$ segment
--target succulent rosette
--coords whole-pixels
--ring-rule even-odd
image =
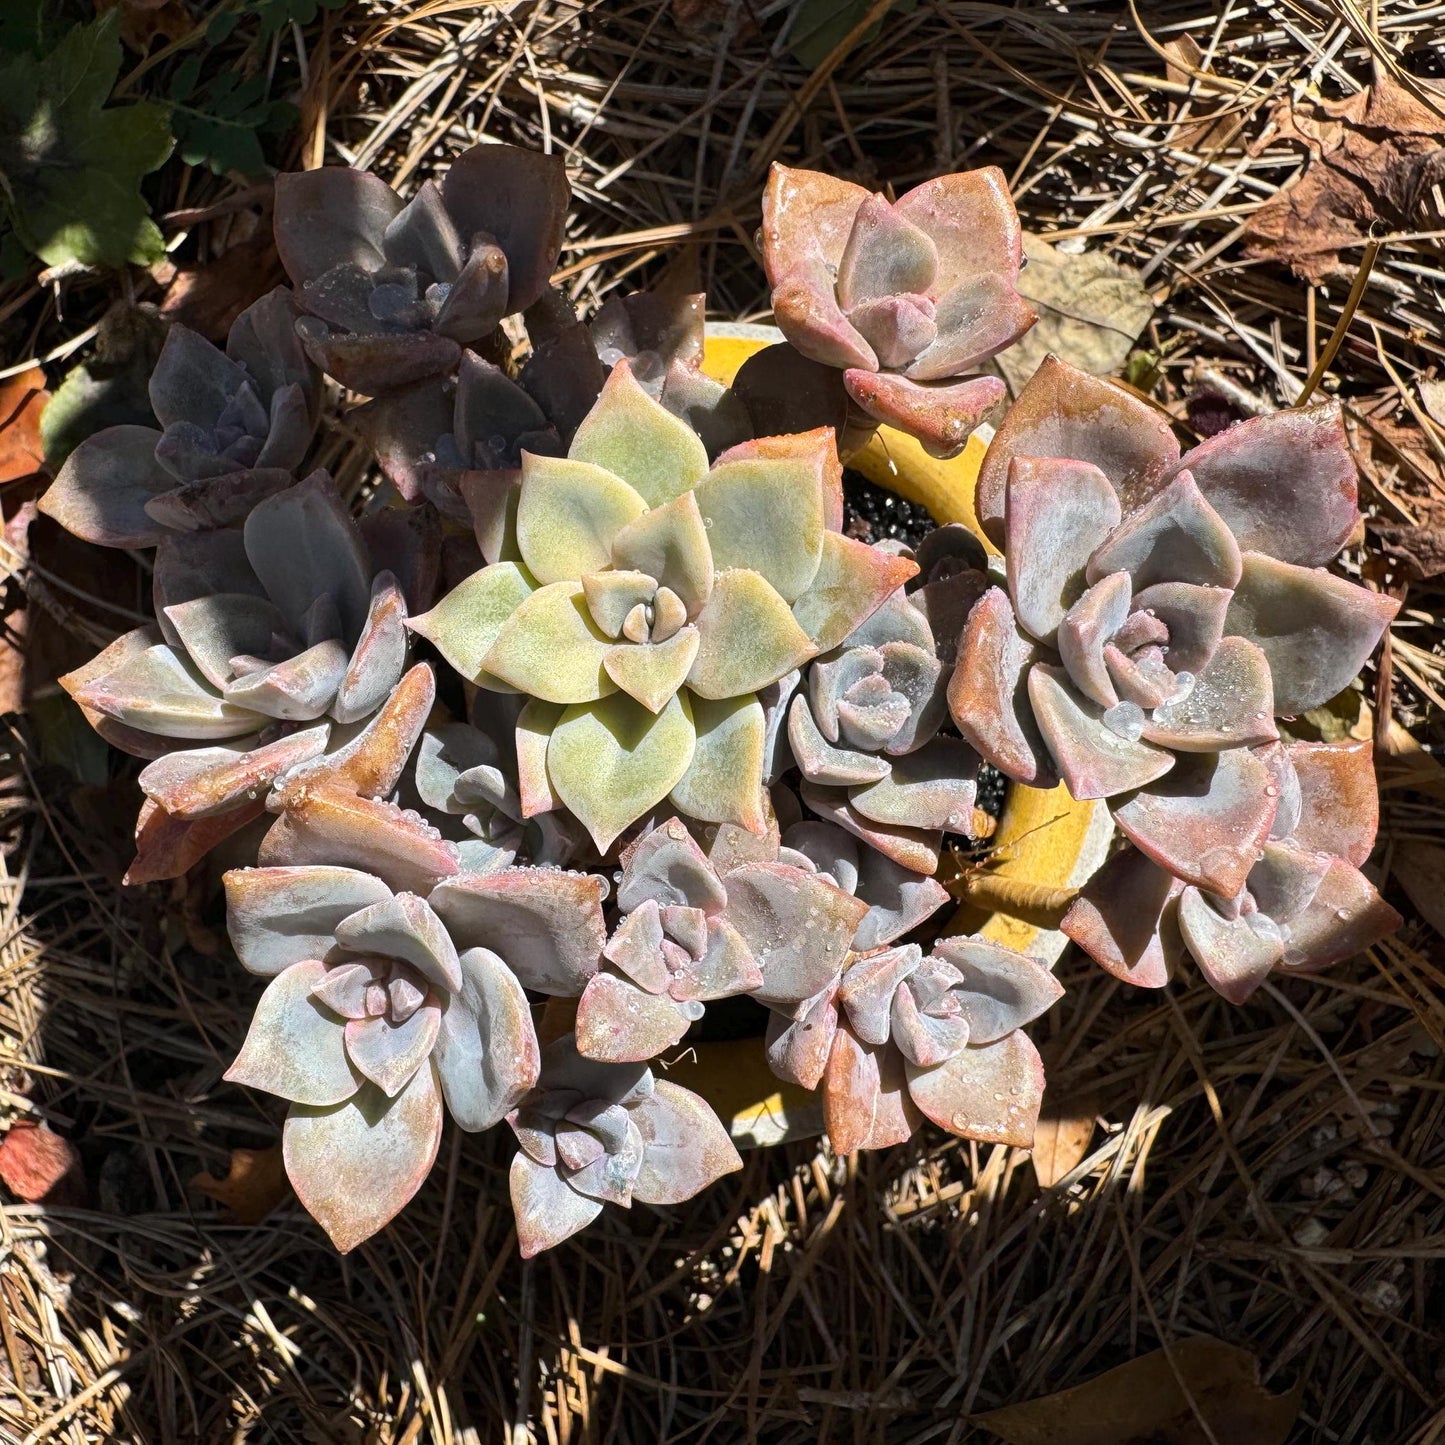
[[[578,1055],[572,1035],[566,1035],[545,1047],[539,1083],[507,1118],[521,1146],[511,1165],[510,1186],[521,1253],[528,1258],[563,1241],[591,1223],[608,1203],[630,1208],[633,1202],[665,1206],[685,1201],[742,1164],[736,1149],[710,1105],[695,1093],[654,1076],[644,1064],[601,1064]]]
[[[809,820],[784,832],[782,857],[803,857],[824,877],[856,892],[867,905],[849,951],[817,993],[786,1008],[773,1003],[767,1043],[770,1064],[779,1076],[809,1090],[822,1088],[826,1130],[837,1153],[884,1147],[907,1140],[923,1117],[963,1138],[1029,1147],[1045,1086],[1042,1062],[1022,1028],[1049,1008],[1064,992],[1046,968],[1031,958],[980,938],[941,938],[927,956],[919,945],[895,941],[930,917],[948,898],[937,881],[917,876],[855,842],[836,826]]]
[[[313,437],[319,400],[319,378],[295,334],[296,309],[288,291],[278,287],[242,312],[230,328],[224,352],[182,324],[172,325],[149,383],[150,404],[162,430],[134,424],[107,427],[86,438],[71,452],[39,506],[77,536],[102,546],[151,547],[170,534],[240,523],[257,502],[295,483],[291,472],[302,463]]]
[[[506,145],[480,144],[459,155],[440,183],[425,181],[408,203],[375,174],[333,166],[276,178],[275,231],[279,255],[306,315],[298,323],[299,336],[317,364],[346,388],[372,396],[454,368],[464,347],[489,336],[504,317],[528,307],[544,293],[560,248],[569,188],[561,159]]]
[[[836,648],[807,664],[802,686],[789,705],[787,734],[792,756],[801,773],[802,797],[813,812],[838,824],[899,863],[922,874],[938,868],[943,831],[970,832],[979,758],[971,745],[939,731],[948,718],[945,671],[926,612],[901,587]]]
[[[425,898],[351,867],[318,865],[234,870],[225,875],[230,935],[243,967],[268,980],[242,1049],[225,1077],[291,1101],[283,1134],[283,1160],[297,1195],[342,1252],[353,1248],[390,1220],[417,1191],[435,1161],[445,1111],[468,1133],[498,1124],[537,1082],[540,1054],[524,987],[547,993],[578,993],[595,966],[603,935],[599,882],[549,870],[511,869],[485,876],[462,874],[440,881]]]
[[[424,529],[377,531],[397,570],[379,565],[326,474],[321,471],[254,506],[242,528],[183,534],[163,539],[156,556],[154,583],[157,621],[124,635],[61,681],[101,736],[134,756],[154,759],[139,777],[145,794],[130,881],[176,876],[227,835],[262,814],[265,794],[305,765],[347,777],[376,797],[390,790],[431,706],[435,684],[426,666],[407,674],[407,587],[419,601],[432,589],[436,562]]]
[[[563,458],[524,454],[515,503],[495,526],[478,520],[478,539],[488,563],[410,625],[433,642],[464,678],[485,688],[518,690],[533,701],[518,718],[519,791],[527,817],[564,806],[584,824],[600,852],[665,799],[690,817],[763,829],[762,786],[768,726],[759,694],[815,655],[835,647],[916,568],[842,535],[841,469],[828,433],[758,440],[730,450],[710,466],[698,435],[647,394],[620,361]]]
[[[776,323],[792,346],[809,360],[838,370],[850,401],[875,424],[884,423],[914,435],[930,453],[944,458],[958,452],[979,422],[1003,400],[1006,389],[997,377],[967,375],[1016,340],[1036,319],[1016,287],[1022,259],[1021,230],[1002,172],[993,167],[937,178],[912,189],[895,202],[839,178],[774,163],[763,199],[761,244]]]
[[[1162,415],[1126,391],[1049,358],[1028,385],[993,440],[978,479],[978,515],[1007,549],[1008,591],[993,588],[973,609],[961,639],[948,699],[960,732],[1006,776],[1043,787],[1061,778],[1076,799],[1106,798],[1116,825],[1135,848],[1188,890],[1196,957],[1220,931],[1199,909],[1206,905],[1231,922],[1258,910],[1239,901],[1252,875],[1266,894],[1267,843],[1292,834],[1286,800],[1295,795],[1276,721],[1324,704],[1356,676],[1399,604],[1324,570],[1358,522],[1355,470],[1335,404],[1246,420],[1182,456]],[[1374,891],[1361,877],[1351,885],[1360,899]],[[1302,876],[1290,889],[1291,900],[1307,889]],[[1309,966],[1295,946],[1293,967]]]

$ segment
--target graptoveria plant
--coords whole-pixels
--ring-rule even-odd
[[[331,167],[279,176],[276,185],[275,230],[279,254],[306,316],[297,325],[307,351],[328,374],[350,389],[371,396],[456,367],[461,349],[491,335],[503,317],[523,310],[544,293],[560,248],[569,188],[561,159],[510,146],[482,144],[461,153],[439,184],[427,180],[406,203],[377,175],[349,168]]]
[[[150,404],[163,430],[136,425],[109,426],[82,441],[69,456],[39,506],[77,536],[103,546],[151,547],[170,534],[240,523],[262,499],[291,486],[313,438],[319,402],[319,378],[294,331],[297,311],[288,290],[277,288],[246,309],[231,326],[224,353],[181,324],[171,328],[149,383]]]
[[[764,196],[761,244],[777,326],[802,356],[841,371],[842,384],[855,407],[875,424],[886,423],[914,436],[935,456],[957,454],[979,422],[1003,400],[1006,390],[998,377],[968,375],[1023,334],[1036,318],[1016,288],[1022,257],[1021,229],[1003,175],[993,167],[928,180],[894,202],[843,179],[774,163]]]
[[[1247,420],[1181,456],[1171,430],[1152,408],[1121,389],[1049,358],[992,440],[978,483],[979,517],[1008,548],[1008,594],[995,588],[973,610],[962,638],[949,698],[958,728],[1001,772],[1046,787],[1059,776],[1077,799],[1107,798],[1117,827],[1134,846],[1190,892],[1180,911],[1191,947],[1216,984],[1246,972],[1257,984],[1261,957],[1306,969],[1333,949],[1312,930],[1291,942],[1283,926],[1305,909],[1330,868],[1266,845],[1294,833],[1300,794],[1275,720],[1320,706],[1353,679],[1398,608],[1398,602],[1324,571],[1358,521],[1355,472],[1335,404]],[[1388,932],[1391,911],[1372,907],[1374,888],[1352,869],[1345,914],[1367,915]],[[1162,953],[1149,968],[1122,967],[1136,981],[1162,982]],[[1111,952],[1082,922],[1075,933],[1104,962]],[[1328,898],[1347,886],[1337,870]],[[1234,957],[1248,939],[1252,963]]]
[[[741,1160],[723,1125],[705,1100],[685,1088],[656,1078],[644,1064],[601,1064],[579,1056],[571,1034],[546,1046],[538,1085],[507,1118],[521,1146],[511,1165],[510,1184],[521,1253],[527,1258],[570,1237],[598,1216],[607,1202],[629,1208],[633,1202],[666,1206],[691,1198],[723,1175],[741,1168]]]
[[[561,459],[524,453],[514,512],[500,530],[478,526],[490,562],[410,626],[432,641],[465,678],[483,687],[511,687],[534,699],[518,720],[519,793],[527,817],[564,805],[586,826],[599,852],[666,798],[690,817],[763,829],[761,805],[766,724],[758,693],[814,655],[837,645],[916,568],[842,535],[840,471],[828,432],[750,442],[725,453],[711,468],[698,435],[645,393],[622,360]]]
[[[598,880],[537,869],[515,869],[485,876],[461,874],[437,884],[427,898],[394,890],[369,873],[335,865],[238,869],[225,875],[230,935],[243,967],[270,980],[229,1078],[291,1101],[283,1137],[284,1162],[298,1196],[343,1252],[354,1247],[395,1216],[420,1186],[435,1160],[445,1107],[459,1127],[472,1133],[498,1124],[537,1081],[540,1055],[524,988],[575,995],[595,968],[603,934]]]
[[[179,534],[162,539],[153,572],[157,622],[129,632],[61,681],[103,737],[136,756],[155,758],[139,779],[149,801],[141,816],[133,882],[179,875],[215,843],[262,812],[264,794],[299,767],[329,755],[340,768],[364,745],[357,732],[397,694],[408,656],[407,599],[397,573],[377,564],[328,476],[320,472],[252,507],[242,528]],[[434,683],[424,668],[388,719],[388,754],[370,791],[390,791],[431,705]],[[422,533],[390,533],[400,572],[429,593],[436,570]]]

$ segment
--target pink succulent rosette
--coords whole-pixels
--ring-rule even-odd
[[[1006,388],[997,377],[970,375],[1034,324],[1035,314],[1016,288],[1023,254],[1020,227],[1003,175],[994,167],[934,178],[893,201],[840,178],[774,163],[764,196],[761,243],[776,323],[795,350],[813,362],[838,370],[851,403],[875,424],[885,423],[913,435],[935,456],[957,454],[977,424],[1003,400]]]
[[[1182,455],[1166,418],[1132,394],[1049,357],[998,430],[979,475],[977,513],[994,539],[1006,545],[1008,589],[985,593],[965,627],[948,698],[956,724],[984,757],[1012,779],[1042,787],[1062,780],[1076,799],[1104,799],[1129,846],[1088,885],[1063,928],[1107,969],[1134,983],[1158,987],[1186,951],[1222,995],[1241,1002],[1273,968],[1307,972],[1360,950],[1398,926],[1398,918],[1359,871],[1373,841],[1376,811],[1370,758],[1348,743],[1329,748],[1283,741],[1276,721],[1322,705],[1354,679],[1397,610],[1397,602],[1325,571],[1358,522],[1356,473],[1335,404],[1247,420]]]

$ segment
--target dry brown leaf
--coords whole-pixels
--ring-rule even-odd
[[[267,214],[255,234],[231,246],[206,265],[178,267],[169,281],[159,311],[167,321],[180,322],[218,345],[223,344],[230,326],[240,312],[285,280]]]
[[[188,36],[194,25],[181,0],[95,0],[95,12],[100,16],[118,7],[121,12],[119,32],[121,39],[126,46],[141,54],[146,54],[157,37],[169,42]]]
[[[1239,147],[1241,130],[1236,116],[1197,120],[1192,117],[1219,105],[1218,98],[1202,91],[1189,106],[1191,115],[1185,117],[1173,142],[1180,149],[1204,155],[1232,141],[1234,148]],[[1170,58],[1165,64],[1166,78],[1177,84],[1187,85],[1203,68],[1204,51],[1192,37],[1186,34],[1164,43],[1162,47]],[[1184,108],[1181,102],[1173,107],[1176,113]]]
[[[1105,376],[1118,370],[1153,313],[1153,301],[1134,271],[1117,263],[1101,251],[1070,253],[1026,234],[1023,248],[1029,263],[1020,275],[1019,290],[1034,306],[1039,318],[1036,325],[994,362],[1015,396],[1049,352],[1092,374]]]
[[[1355,260],[1343,265],[1340,252],[1365,240],[1377,220],[1397,229],[1435,229],[1442,219],[1431,197],[1432,187],[1445,176],[1445,152],[1439,141],[1445,134],[1445,119],[1386,76],[1376,84],[1340,101],[1282,101],[1271,117],[1275,129],[1267,132],[1262,145],[1286,139],[1302,144],[1311,156],[1307,169],[1250,218],[1245,231],[1246,255],[1278,260],[1315,285],[1341,269],[1353,272]],[[1420,86],[1445,100],[1445,90],[1420,80]]]
[[[1399,843],[1391,859],[1391,872],[1425,920],[1441,937],[1445,939],[1445,848],[1418,842]]]
[[[1087,1156],[1095,1125],[1098,1103],[1093,1091],[1084,1091],[1051,1107],[1047,1105],[1041,1113],[1035,1129],[1031,1160],[1036,1177],[1042,1188],[1051,1189]]]
[[[228,1173],[223,1179],[203,1171],[189,1181],[193,1188],[229,1209],[241,1224],[257,1224],[290,1195],[291,1188],[285,1172],[281,1146],[277,1145],[263,1150],[232,1148]]]
[[[8,483],[32,476],[42,469],[44,450],[40,432],[40,416],[49,398],[44,375],[38,366],[0,382],[0,483]]]
[[[1285,1394],[1270,1394],[1259,1382],[1259,1364],[1249,1351],[1209,1336],[1195,1336],[1135,1359],[1069,1390],[972,1417],[972,1421],[1011,1445],[1283,1445],[1298,1416],[1304,1384]]]

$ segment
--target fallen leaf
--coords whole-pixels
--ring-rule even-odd
[[[67,1206],[84,1203],[85,1183],[80,1157],[74,1145],[49,1129],[46,1125],[27,1118],[15,1120],[0,1142],[0,1183],[25,1202]]]
[[[241,1224],[257,1224],[290,1195],[291,1187],[285,1173],[280,1144],[263,1150],[231,1149],[228,1174],[222,1179],[203,1171],[189,1181],[193,1188],[230,1210]]]
[[[1098,1108],[1096,1096],[1090,1091],[1084,1091],[1054,1106],[1046,1106],[1041,1113],[1035,1128],[1031,1162],[1040,1186],[1049,1190],[1070,1173],[1088,1154]]]
[[[49,399],[43,373],[38,366],[0,382],[0,483],[14,482],[34,475],[43,467],[43,445],[40,429],[40,417]]]
[[[1034,306],[1039,318],[1035,326],[994,361],[1015,396],[1049,352],[1092,374],[1103,376],[1117,372],[1154,312],[1153,301],[1135,271],[1112,260],[1100,250],[1072,254],[1032,236],[1024,236],[1024,251],[1029,263],[1020,275],[1019,290]]]
[[[1218,97],[1202,89],[1188,103],[1189,114],[1183,117],[1173,141],[1175,147],[1202,155],[1231,142],[1238,147],[1241,130],[1237,116],[1228,115],[1213,119],[1195,119],[1201,111],[1206,113],[1219,105]],[[1165,67],[1167,80],[1187,86],[1195,77],[1195,73],[1204,70],[1204,51],[1191,36],[1185,34],[1161,46],[1168,56]],[[1176,115],[1184,110],[1184,102],[1172,106]]]
[[[95,0],[96,14],[102,15],[113,9],[120,9],[119,33],[124,46],[145,55],[159,36],[168,42],[187,36],[194,26],[184,6],[177,0]]]
[[[285,280],[268,216],[254,235],[231,246],[206,265],[177,267],[161,302],[160,313],[165,320],[183,324],[219,345],[223,344],[229,328],[240,312]]]
[[[1425,920],[1436,933],[1445,939],[1445,848],[1429,844],[1412,842],[1398,844],[1391,860],[1390,871]]]
[[[1246,256],[1278,260],[1315,285],[1336,272],[1354,271],[1357,258],[1344,264],[1340,252],[1364,241],[1377,221],[1392,229],[1437,229],[1443,220],[1431,190],[1445,175],[1445,89],[1424,80],[1414,82],[1439,105],[1442,115],[1386,75],[1375,84],[1342,100],[1281,101],[1257,148],[1284,140],[1303,144],[1310,157],[1307,169],[1252,215],[1244,232]]]
[[[1283,1445],[1298,1416],[1304,1383],[1284,1394],[1271,1394],[1260,1385],[1258,1362],[1249,1351],[1209,1336],[1194,1336],[1131,1361],[1068,1390],[972,1417],[970,1422],[986,1429],[1010,1445]]]

